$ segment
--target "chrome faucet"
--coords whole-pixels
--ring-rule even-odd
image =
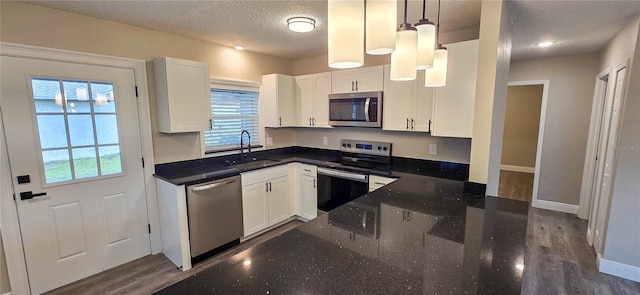
[[[249,142],[247,146],[249,154],[250,156],[251,152],[251,146],[250,141],[251,143],[251,137],[248,131],[246,130],[242,130],[241,135],[240,141],[241,147],[241,154],[240,161],[243,162],[244,162],[244,148],[243,135],[246,133],[249,140]]]

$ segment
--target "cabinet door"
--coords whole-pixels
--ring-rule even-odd
[[[416,93],[418,94],[414,97],[413,104],[413,113],[414,125],[413,131],[430,132],[430,126],[429,122],[432,120],[433,110],[433,104],[434,88],[426,87],[424,85],[424,71],[418,71],[418,75],[415,82],[417,90]]]
[[[211,109],[209,90],[209,71],[206,63],[170,58],[159,58],[154,61],[158,115],[158,123],[159,131],[165,133],[208,131],[210,127]]]
[[[250,235],[268,227],[269,223],[268,213],[267,187],[267,183],[258,183],[242,187],[243,214],[244,236]]]
[[[270,189],[268,193],[268,206],[269,226],[276,224],[285,220],[292,216],[292,210],[290,210],[290,204],[289,181],[288,177],[282,177],[269,181],[269,185]]]
[[[383,66],[375,66],[373,67],[359,68],[356,83],[356,91],[359,92],[382,91],[384,82],[383,71]]]
[[[301,217],[311,220],[317,217],[317,181],[316,177],[302,175],[300,179],[300,207]]]
[[[293,81],[293,77],[285,75],[278,75],[277,92],[277,98],[278,122],[281,127],[294,126],[296,125],[295,104],[294,90]]]
[[[474,110],[478,55],[478,40],[447,44],[449,57],[448,61],[446,86],[440,87],[435,89],[434,115],[432,129],[432,135],[436,136],[457,137],[462,137],[471,138],[472,134]]]
[[[312,126],[312,122],[314,103],[313,79],[312,75],[306,75],[302,76],[295,76],[295,94],[297,110],[297,126],[306,127]]]
[[[358,76],[354,70],[343,70],[332,72],[332,82],[331,80],[332,93],[342,93],[355,92],[355,82]]]
[[[332,83],[331,74],[327,72],[313,75],[314,95],[313,99],[315,104],[314,113],[313,117],[314,127],[329,127],[329,109],[328,96],[331,92],[331,87]]]
[[[384,65],[384,77],[383,116],[383,130],[410,131],[410,121],[412,117],[412,98],[415,94],[415,89],[413,86],[413,81],[391,81],[389,73],[390,69],[390,65]]]

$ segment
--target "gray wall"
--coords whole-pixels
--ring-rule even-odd
[[[569,204],[577,205],[579,200],[591,109],[595,83],[595,78],[598,72],[599,55],[595,53],[512,61],[509,81],[549,80],[549,87],[545,126],[543,140],[538,199]]]
[[[6,259],[3,246],[1,234],[0,236],[0,294],[3,294],[11,291],[11,289],[9,283],[8,273],[6,263]]]
[[[524,85],[520,86],[508,86],[505,118],[501,164],[532,168],[535,167],[536,154],[543,89],[543,85]]]
[[[602,66],[616,66],[621,56],[624,60],[624,54],[632,54],[625,56],[633,59],[627,73],[627,93],[624,99],[617,146],[614,172],[613,189],[611,198],[608,225],[606,232],[604,253],[603,257],[606,259],[640,268],[640,231],[638,227],[640,222],[640,103],[640,53],[640,15],[614,40],[623,39],[627,41],[635,39],[635,42],[614,42],[603,52],[602,61]],[[611,57],[619,54],[619,58]],[[635,53],[632,51],[635,46]]]

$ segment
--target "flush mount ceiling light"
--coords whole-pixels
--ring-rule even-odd
[[[244,46],[238,45],[233,47],[235,48],[233,49],[239,50],[237,51],[241,51],[244,50]]]
[[[438,2],[438,13],[436,33],[436,39],[437,47],[434,53],[433,67],[425,70],[425,87],[440,87],[446,85],[446,81],[448,58],[448,52],[446,48],[442,46],[439,42],[440,16],[440,0]]]
[[[537,46],[542,47],[548,47],[550,46],[555,42],[551,41],[542,41],[544,42],[540,42],[536,44]]]
[[[314,19],[307,17],[293,17],[288,19],[287,20],[287,25],[288,27],[291,31],[303,33],[308,32],[314,30],[316,21]]]
[[[345,1],[335,0],[328,0],[327,8],[328,18],[327,26],[328,32],[328,66],[334,68],[353,68],[362,66],[364,63],[365,13],[364,0]]]
[[[382,55],[391,53],[395,50],[396,42],[397,6],[396,0],[378,0],[376,1],[367,1],[366,6],[366,53],[372,55]]]
[[[396,35],[396,50],[391,53],[390,79],[394,81],[407,81],[414,80],[416,77],[418,37],[417,29],[407,22],[407,0],[405,0],[404,15],[404,22],[398,29]]]
[[[420,70],[432,68],[433,64],[435,45],[435,27],[434,23],[430,22],[425,16],[426,12],[426,0],[423,0],[423,10],[422,19],[420,19],[418,23],[415,24],[418,34],[417,62],[417,69]]]

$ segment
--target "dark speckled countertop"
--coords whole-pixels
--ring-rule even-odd
[[[437,294],[519,294],[521,289],[527,221],[528,203],[491,197],[481,198],[463,194],[463,181],[425,175],[458,175],[445,168],[440,172],[429,171],[435,163],[409,164],[415,161],[400,159],[392,170],[383,172],[399,179],[395,182],[324,214],[294,229],[245,251],[162,290],[156,294]],[[311,159],[289,154],[289,158]]]

